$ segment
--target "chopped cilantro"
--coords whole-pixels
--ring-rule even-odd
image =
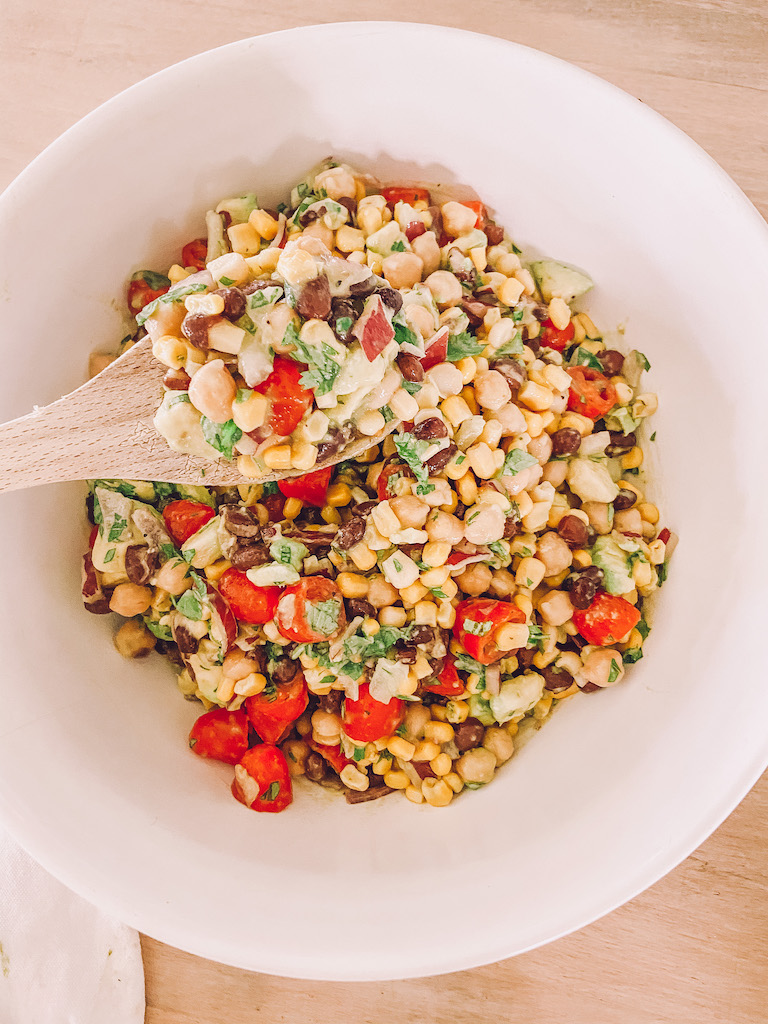
[[[219,279],[221,284],[227,287],[233,286],[235,281],[228,277],[224,276]]]
[[[128,524],[126,519],[116,514],[107,538],[108,541],[119,541],[122,534]]]
[[[179,599],[175,601],[175,607],[180,613],[191,620],[198,621],[202,619],[203,608],[201,600],[194,590],[190,589],[183,594]]]
[[[385,405],[381,410],[382,413],[386,422],[391,422],[395,418],[393,412],[389,406]]]
[[[281,785],[279,781],[273,781],[265,793],[261,795],[260,799],[269,802],[274,801],[280,793]]]
[[[639,648],[632,648],[625,651],[622,656],[623,664],[633,664],[643,658],[643,650]]]
[[[638,631],[643,639],[646,639],[650,632],[650,628],[645,620],[642,617],[635,627]]]
[[[341,317],[336,320],[336,326],[338,333],[345,334],[350,331],[353,325],[353,320],[349,317]]]
[[[447,600],[447,596],[445,592],[441,588],[437,587],[438,588],[430,588],[432,594],[436,597],[441,600]]]
[[[525,311],[524,308],[520,308],[514,310],[511,315],[512,322],[519,323],[523,319]]]
[[[241,388],[237,390],[235,402],[239,404],[244,402],[248,400],[253,393],[252,389],[245,388]]]
[[[309,626],[313,631],[325,636],[330,636],[338,629],[340,610],[340,603],[338,599],[332,599],[315,604],[306,604],[306,613]]]
[[[217,423],[202,415],[201,420],[202,433],[205,439],[211,446],[224,455],[228,459],[233,459],[233,447],[243,436],[242,431],[231,419],[223,423]]]
[[[181,556],[183,560],[189,564],[191,564],[194,558],[196,553],[195,549],[188,549],[181,552]]]
[[[414,473],[419,484],[428,487],[428,474],[424,462],[424,455],[432,443],[428,441],[416,439],[411,433],[402,433],[394,436],[393,440],[398,453]]]
[[[169,278],[165,275],[152,271],[146,270],[142,270],[132,275],[131,281],[142,280],[153,290],[159,290],[170,287],[171,283]]]
[[[649,371],[651,369],[651,365],[648,359],[645,354],[637,350],[636,351],[637,362],[638,361],[645,371]]]
[[[448,341],[446,360],[450,362],[456,362],[466,357],[478,355],[483,351],[484,345],[478,343],[474,337],[466,331],[460,334],[449,336]]]
[[[144,624],[154,636],[161,640],[167,641],[171,641],[173,638],[171,629],[167,625],[163,625],[148,618],[144,618]]]
[[[656,431],[655,431],[651,434],[650,439],[650,441],[653,442],[656,440]]]
[[[182,284],[173,288],[165,294],[160,296],[145,306],[136,316],[136,322],[138,326],[142,326],[150,316],[154,314],[159,307],[159,304],[176,303],[182,302],[184,298],[188,295],[206,290],[206,285],[201,282],[197,282],[186,286]]]
[[[268,481],[263,484],[262,496],[268,496],[279,493],[279,487],[275,481]]]
[[[620,666],[616,659],[612,659],[611,664],[611,668],[608,677],[608,682],[610,683],[614,682],[618,679],[620,671]]]
[[[538,625],[532,624],[534,625],[529,625],[529,630],[528,645],[536,645],[542,651],[546,640],[546,636],[542,630]]]
[[[398,573],[401,572],[403,567],[401,563],[396,559],[393,559],[393,564],[395,568]]]
[[[395,731],[397,735],[403,738],[407,737],[407,728],[403,722]]]
[[[170,559],[179,555],[177,548],[173,544],[167,543],[160,546],[160,550],[165,559]]]
[[[514,448],[507,453],[502,469],[498,473],[499,476],[513,476],[525,469],[536,464],[538,460],[531,454],[520,449]]]
[[[293,344],[296,350],[288,353],[291,358],[298,362],[305,363],[309,366],[301,375],[300,382],[306,388],[314,390],[317,395],[324,395],[329,393],[332,389],[340,370],[337,354],[333,347],[326,342],[322,343],[320,347],[309,346],[303,342],[294,324],[290,322],[283,338],[283,345]]]
[[[110,562],[114,559],[116,552],[116,548],[111,548],[106,552],[102,561],[106,564]]]
[[[493,354],[494,359],[504,356],[517,355],[523,353],[523,344],[521,331],[517,330],[510,340],[501,345]]]
[[[668,573],[668,562],[666,561],[660,565],[657,570],[658,581],[658,585],[660,588],[667,579]]]
[[[482,637],[489,633],[493,627],[491,622],[482,622],[466,618],[463,621],[463,630],[470,634]]]
[[[398,239],[392,244],[391,248],[391,252],[405,252],[405,245],[402,240]]]
[[[365,747],[359,747],[355,746],[353,753],[353,761],[357,762],[361,761],[365,755]]]
[[[191,400],[187,392],[182,392],[170,399],[169,405],[172,405],[182,403],[191,403]]]
[[[422,382],[415,382],[403,380],[401,385],[409,394],[413,395],[417,393],[421,390],[422,386]]]
[[[393,322],[394,332],[394,339],[399,346],[407,343],[419,347],[419,339],[415,332],[403,324],[397,322]]]
[[[587,349],[580,346],[575,349],[571,359],[572,365],[584,365],[597,370],[602,373],[604,368],[599,359],[591,352]]]

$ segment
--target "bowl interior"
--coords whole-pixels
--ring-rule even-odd
[[[73,888],[150,934],[193,952],[240,966],[307,978],[372,979],[450,971],[514,954],[588,922],[649,885],[695,847],[738,801],[766,762],[766,741],[760,725],[768,704],[755,637],[766,612],[764,546],[752,543],[765,496],[758,419],[766,368],[762,304],[768,261],[765,226],[730,180],[690,141],[625,94],[553,58],[495,39],[426,26],[366,23],[322,26],[243,41],[187,61],[123,93],[63,136],[0,197],[0,327],[6,370],[0,381],[0,412],[7,419],[54,399],[82,381],[89,351],[110,348],[126,333],[121,301],[126,274],[141,266],[164,269],[187,240],[203,233],[204,209],[225,195],[255,189],[266,206],[276,201],[318,160],[331,153],[384,178],[471,185],[525,249],[582,265],[598,282],[585,307],[604,329],[625,326],[627,346],[644,350],[653,365],[646,384],[660,395],[649,490],[681,541],[657,603],[646,656],[617,688],[568,702],[491,786],[438,811],[393,799],[355,807],[300,785],[292,812],[277,816],[249,814],[228,796],[230,769],[201,762],[186,749],[185,736],[199,709],[179,698],[171,672],[159,659],[125,663],[111,646],[112,622],[85,614],[79,600],[79,564],[86,537],[79,484],[3,496],[0,525],[5,536],[0,811],[23,845]],[[445,91],[449,68],[484,84],[482,94]],[[394,63],[410,71],[367,89],[371,69]]]

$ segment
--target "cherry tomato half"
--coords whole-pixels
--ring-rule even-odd
[[[148,271],[139,271],[132,276],[128,286],[127,303],[131,315],[135,317],[146,305],[167,292],[170,287],[170,280],[163,275]]]
[[[290,682],[272,687],[257,695],[247,698],[245,702],[246,712],[256,732],[265,743],[277,743],[287,729],[306,709],[308,702],[308,692],[303,673],[298,672]]]
[[[398,202],[402,201],[412,206],[419,201],[424,201],[428,206],[431,205],[431,197],[429,191],[422,188],[400,186],[402,187],[390,187],[382,188],[381,193],[384,197],[388,206],[393,207]]]
[[[207,252],[207,240],[203,238],[198,238],[191,241],[182,248],[181,265],[186,268],[194,267],[197,272],[205,269]]]
[[[309,576],[284,589],[278,603],[275,619],[278,629],[284,638],[300,643],[314,643],[328,640],[339,632],[347,624],[341,592],[336,583],[321,576]]]
[[[182,499],[168,504],[164,509],[162,514],[167,529],[176,544],[182,545],[216,515],[211,507],[202,503]]]
[[[637,624],[641,617],[640,611],[632,604],[619,596],[599,591],[588,608],[574,610],[573,621],[582,637],[591,644],[605,646],[621,641]]]
[[[281,590],[275,586],[257,586],[250,581],[245,572],[231,567],[224,572],[218,582],[218,589],[239,621],[257,625],[270,622],[274,617]]]
[[[485,223],[487,215],[486,209],[483,203],[478,200],[462,200],[460,204],[472,210],[476,213],[477,217],[474,227],[477,228],[482,229]]]
[[[364,743],[371,742],[392,735],[404,718],[405,701],[393,697],[386,705],[374,699],[370,694],[368,684],[360,684],[358,700],[345,699],[343,710],[343,729],[347,736],[355,742]]]
[[[573,323],[569,322],[567,327],[563,330],[557,329],[550,319],[542,320],[539,338],[540,345],[557,351],[562,352],[573,339],[575,335],[575,329]]]
[[[435,682],[423,686],[423,689],[429,692],[444,696],[456,696],[464,692],[465,687],[455,667],[455,660],[453,655],[449,653],[446,660],[443,668]]]
[[[277,485],[284,496],[297,498],[305,503],[318,507],[324,506],[334,467],[328,467],[297,477],[279,481]]]
[[[283,753],[275,745],[261,744],[246,751],[238,765],[257,786],[258,794],[254,796],[250,791],[250,786],[245,783],[248,795],[236,776],[232,784],[232,792],[236,799],[255,811],[276,813],[284,810],[292,801],[292,785],[287,762]]]
[[[232,764],[238,763],[248,749],[248,717],[242,709],[231,711],[221,707],[216,707],[200,716],[195,722],[189,735],[189,747],[200,757],[213,759]]]
[[[595,369],[584,366],[577,366],[566,369],[573,380],[569,390],[568,409],[595,420],[605,415],[617,403],[617,395],[615,387],[605,376]]]
[[[380,472],[377,483],[377,494],[380,501],[394,497],[398,494],[393,485],[397,483],[397,480],[405,476],[413,476],[412,472],[405,464],[395,461],[385,465]]]
[[[472,658],[484,665],[490,665],[504,657],[505,652],[500,650],[495,641],[495,635],[498,627],[506,623],[525,623],[525,614],[514,604],[493,599],[473,598],[461,602],[456,609],[456,620],[453,628],[454,636]]]
[[[254,389],[270,400],[271,406],[266,425],[272,432],[280,436],[287,436],[297,427],[305,413],[313,405],[313,392],[303,387],[300,382],[300,377],[305,369],[303,365],[282,356],[275,356],[272,373]]]

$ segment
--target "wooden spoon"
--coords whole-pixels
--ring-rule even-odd
[[[242,476],[232,461],[211,461],[173,451],[155,429],[152,421],[163,394],[162,379],[166,369],[152,357],[150,338],[142,339],[95,377],[70,394],[21,418],[0,424],[0,493],[49,483],[85,479],[131,479],[211,486],[225,486],[282,479],[303,474],[296,469],[268,473],[255,479]],[[393,420],[376,436],[357,439],[314,467],[318,469],[357,457],[385,437],[400,424]]]

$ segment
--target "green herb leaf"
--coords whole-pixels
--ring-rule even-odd
[[[361,761],[365,755],[365,746],[361,747],[355,747],[353,753],[353,761],[357,762]]]
[[[391,422],[395,417],[393,412],[389,406],[385,405],[381,410],[382,413],[386,422]]]
[[[584,365],[597,370],[602,373],[604,368],[599,359],[591,352],[587,349],[579,346],[575,350],[571,358],[571,365]]]
[[[191,400],[187,392],[182,392],[170,399],[169,405],[173,405],[181,403],[191,403]]]
[[[227,287],[234,285],[234,280],[228,277],[224,276],[219,279],[221,284]]]
[[[522,333],[518,330],[509,341],[500,346],[493,354],[492,358],[495,359],[505,356],[510,356],[522,354],[523,348]]]
[[[173,637],[172,632],[169,626],[160,624],[160,623],[145,617],[143,622],[153,635],[159,639],[166,641],[172,641]]]
[[[281,784],[277,781],[273,781],[265,792],[265,793],[261,795],[260,799],[265,802],[273,802],[279,795],[281,788]]]
[[[325,636],[331,636],[338,628],[341,607],[338,599],[331,599],[324,602],[306,605],[306,614],[309,626],[315,632]]]
[[[525,469],[536,464],[538,460],[531,454],[520,449],[513,448],[507,454],[502,468],[497,474],[499,477],[516,475]]]
[[[656,440],[656,431],[655,431],[651,434],[650,439],[650,441],[653,442]]]
[[[612,659],[611,663],[611,667],[608,678],[609,683],[615,682],[618,678],[620,673],[620,666],[616,659]]]
[[[414,382],[403,380],[401,385],[409,394],[414,395],[420,391],[422,387],[422,382]]]
[[[643,639],[646,639],[650,632],[650,628],[646,621],[642,617],[635,627],[638,631]]]
[[[645,354],[635,349],[637,359],[645,371],[649,371],[651,369],[651,365],[648,359]]]
[[[406,247],[402,240],[397,239],[392,245],[391,248],[391,252],[404,252]]]
[[[114,541],[119,541],[128,524],[126,519],[118,515],[116,515],[110,528],[107,540],[111,542]]]
[[[182,302],[185,297],[191,294],[198,293],[206,290],[207,286],[201,282],[196,282],[192,284],[184,286],[183,283],[171,289],[166,293],[151,302],[142,309],[136,317],[136,322],[138,326],[142,326],[150,316],[154,314],[159,307],[159,304],[176,303]]]
[[[166,560],[179,556],[179,550],[171,543],[161,544],[160,549],[161,553]]]
[[[394,443],[399,455],[413,471],[419,484],[428,487],[428,473],[424,461],[424,455],[432,443],[428,441],[416,439],[413,434],[407,433],[393,435]]]
[[[449,336],[448,341],[446,360],[450,362],[456,362],[467,357],[478,355],[483,351],[485,346],[479,343],[469,332],[464,332],[460,334]]]
[[[338,353],[327,343],[323,343],[319,349],[304,343],[292,322],[286,330],[283,340],[283,344],[293,344],[296,350],[288,353],[291,358],[298,362],[305,363],[309,366],[301,375],[300,382],[306,388],[314,390],[317,395],[324,395],[329,393],[332,389],[341,367],[338,361]]]
[[[396,322],[393,322],[394,332],[394,339],[399,346],[407,343],[419,347],[419,339],[415,332],[403,324]]]
[[[349,317],[339,317],[336,321],[336,328],[339,333],[344,334],[350,331],[353,325],[353,320]]]
[[[169,288],[171,284],[170,280],[166,275],[148,270],[142,270],[135,273],[131,276],[131,281],[141,280],[145,282],[149,288],[156,291],[165,288]]]
[[[111,548],[106,552],[102,561],[106,564],[110,562],[114,559],[116,552],[116,548]]]
[[[622,656],[623,664],[633,664],[643,658],[643,650],[639,648],[632,648],[625,651]]]
[[[534,625],[529,625],[529,631],[528,646],[536,645],[542,651],[546,640],[546,636],[542,630],[538,625],[532,624]]]
[[[241,388],[237,390],[235,402],[239,404],[244,402],[248,400],[253,393],[254,393],[252,389],[245,388]]]
[[[176,609],[183,615],[191,620],[200,621],[203,616],[203,610],[202,603],[199,596],[195,593],[194,589],[190,589],[174,601]]]
[[[232,460],[234,445],[243,437],[243,432],[231,419],[223,423],[217,423],[202,415],[201,420],[202,433],[208,443],[228,459]]]
[[[441,600],[447,600],[447,596],[445,592],[441,588],[437,587],[438,588],[430,588],[432,594],[436,597]]]
[[[463,630],[470,634],[482,637],[489,633],[493,627],[491,622],[482,622],[466,618],[463,621]]]
[[[187,564],[191,564],[196,554],[195,549],[189,549],[181,551],[181,557]]]

